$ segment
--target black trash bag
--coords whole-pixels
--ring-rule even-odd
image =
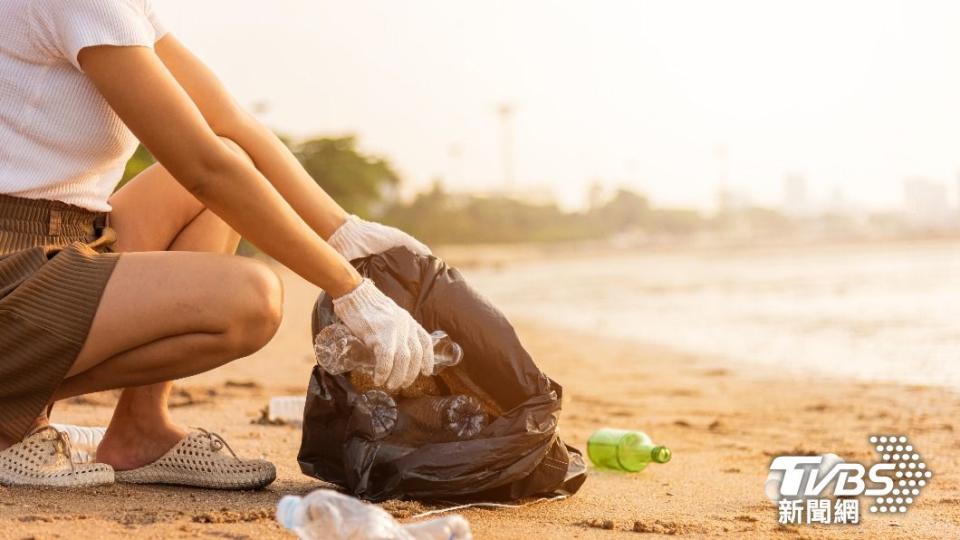
[[[397,248],[353,262],[361,274],[372,279],[378,288],[413,315],[428,332],[443,330],[464,349],[463,361],[433,377],[421,377],[445,394],[464,394],[476,397],[491,414],[485,427],[474,439],[451,441],[438,433],[435,439],[403,429],[402,417],[391,434],[379,439],[370,428],[369,407],[355,407],[363,397],[350,374],[331,376],[315,365],[309,386],[303,422],[303,437],[298,459],[304,474],[341,486],[354,495],[374,502],[397,497],[430,500],[468,500],[507,501],[535,495],[574,494],[586,479],[582,453],[560,441],[557,430],[562,388],[538,369],[503,314],[467,284],[460,273],[437,258],[417,255],[405,248]],[[322,293],[314,309],[313,334],[335,321],[331,299]],[[395,396],[401,405],[405,397]]]

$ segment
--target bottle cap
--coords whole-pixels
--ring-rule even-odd
[[[299,509],[303,498],[296,496],[285,496],[278,502],[277,513],[277,521],[287,529],[295,529],[302,526],[303,514]]]
[[[665,463],[669,462],[672,457],[672,453],[667,447],[663,446],[656,446],[651,452],[651,459],[658,463]]]

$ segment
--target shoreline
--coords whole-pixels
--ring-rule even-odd
[[[933,246],[960,246],[960,235],[933,236],[912,237],[842,238],[823,239],[813,241],[783,240],[765,242],[751,241],[697,241],[685,239],[641,243],[633,242],[622,242],[612,239],[590,241],[544,242],[505,244],[448,244],[436,246],[435,253],[451,265],[466,269],[485,268],[503,268],[513,265],[539,261],[545,258],[562,259],[590,256],[601,260],[605,258],[653,254],[660,255],[683,254],[704,254],[722,253],[726,254],[779,252],[799,249],[823,251],[834,251],[851,249],[918,248]]]
[[[811,373],[851,377],[861,381],[935,385],[960,390],[960,366],[951,360],[958,354],[955,320],[960,313],[952,299],[960,286],[958,244],[886,245],[879,246],[754,249],[748,252],[708,252],[680,249],[664,252],[604,252],[593,258],[556,253],[541,259],[530,258],[502,266],[463,269],[464,274],[506,313],[560,328],[597,332],[611,339],[626,339],[669,346],[683,353],[716,357],[748,369],[758,366],[792,369],[799,378]]]
[[[543,326],[529,321],[514,320],[522,339],[540,367],[565,388],[559,431],[566,442],[583,450],[590,432],[604,426],[644,430],[675,453],[672,461],[632,475],[592,469],[582,490],[568,499],[513,509],[469,509],[461,512],[470,522],[476,538],[654,538],[672,536],[750,538],[940,538],[960,536],[960,443],[956,443],[955,411],[960,410],[960,394],[924,385],[871,384],[819,377],[785,377],[769,369],[747,367],[657,347]],[[120,537],[169,538],[292,538],[273,521],[274,506],[282,495],[306,493],[324,485],[301,474],[296,462],[300,431],[290,426],[265,426],[252,423],[271,396],[303,393],[311,364],[308,311],[316,296],[315,289],[282,271],[287,288],[287,318],[273,343],[252,357],[177,383],[173,414],[180,423],[221,432],[241,456],[265,456],[277,464],[279,480],[266,490],[255,492],[223,492],[160,486],[111,486],[73,491],[0,488],[0,538]],[[764,497],[763,482],[773,455],[835,452],[849,461],[873,462],[876,458],[866,438],[874,433],[908,434],[936,475],[908,513],[888,516],[869,515],[863,500],[860,526],[779,526],[776,506]],[[53,421],[103,426],[109,419],[113,395],[106,392],[58,404]],[[382,505],[401,520],[436,507],[409,501],[392,501]]]
[[[527,323],[528,326],[540,327],[544,332],[559,333],[579,333],[592,339],[599,339],[632,344],[639,349],[661,351],[665,356],[699,358],[712,365],[723,365],[731,371],[745,371],[761,378],[770,379],[786,378],[797,379],[810,378],[829,385],[841,386],[850,385],[879,385],[903,389],[922,387],[941,390],[960,396],[960,384],[951,382],[920,379],[905,381],[898,381],[892,376],[866,376],[853,373],[840,373],[823,369],[819,366],[803,365],[792,362],[780,362],[777,366],[773,361],[753,360],[745,357],[723,356],[705,351],[679,348],[668,344],[640,340],[612,333],[604,333],[600,331],[583,332],[566,324]]]

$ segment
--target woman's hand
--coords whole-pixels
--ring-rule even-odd
[[[398,246],[403,246],[420,255],[430,255],[431,251],[428,247],[408,234],[398,229],[377,223],[364,220],[355,215],[349,215],[346,220],[328,239],[328,243],[348,261],[383,252]]]
[[[364,278],[360,285],[347,294],[333,300],[334,311],[344,324],[372,350],[376,359],[373,383],[391,390],[409,386],[419,375],[433,373],[434,355],[431,337],[411,315],[378,290],[371,280]]]

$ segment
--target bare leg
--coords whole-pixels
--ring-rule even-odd
[[[116,194],[111,201],[114,208],[112,223],[119,233],[120,239],[117,250],[127,252],[172,250],[233,254],[240,237],[184,189],[160,165],[155,165],[140,175]],[[186,433],[171,420],[166,403],[172,386],[169,381],[156,384],[130,387],[122,393],[106,436],[98,452],[99,458],[119,469],[134,468],[154,460],[179,441]],[[198,347],[216,356],[218,348],[223,353],[225,336],[219,332],[172,336],[125,351],[101,363],[97,369],[65,382],[58,397],[82,393],[108,386],[139,384],[126,382],[121,366],[146,360],[197,354]],[[135,377],[144,374],[144,366],[140,364]],[[239,148],[226,141],[239,152]]]
[[[262,264],[247,259],[201,253],[151,252],[125,254],[119,262],[105,291],[87,341],[76,363],[57,392],[56,399],[107,389],[149,385],[185,377],[209,370],[256,351],[269,341],[280,322],[281,286],[276,275]],[[146,464],[160,456],[179,439],[168,441],[180,434],[156,404],[163,403],[165,387],[135,391],[123,400],[102,447],[102,460],[122,470]],[[164,420],[162,425],[142,423],[141,418]],[[136,405],[150,402],[151,408],[143,409]]]
[[[119,399],[106,436],[98,453],[99,460],[112,464],[116,469],[133,468],[152,462],[186,435],[185,431],[175,423],[169,413],[168,401],[173,384],[168,381],[157,384],[126,388]],[[193,251],[232,254],[237,248],[239,236],[214,214],[200,207],[200,213],[184,227],[170,245],[171,251]],[[123,250],[138,251],[130,241],[120,246]],[[169,340],[164,344],[177,350],[179,343]],[[172,187],[182,189],[178,184]],[[170,199],[169,195],[160,199]],[[154,184],[163,183],[155,180]],[[141,348],[140,353],[146,352]]]

